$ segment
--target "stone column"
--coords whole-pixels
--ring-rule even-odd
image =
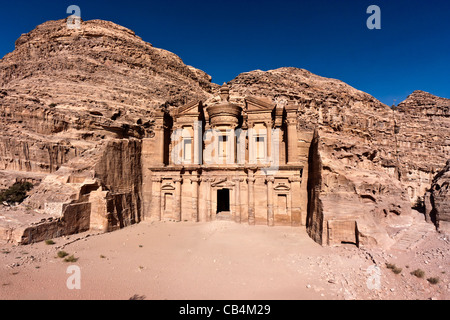
[[[181,221],[182,217],[182,189],[181,185],[182,179],[181,177],[178,177],[173,179],[174,183],[175,181],[175,197],[174,202],[175,206],[175,220],[177,221]]]
[[[192,201],[192,205],[193,213],[192,218],[194,222],[199,222],[199,182],[202,180],[197,177],[193,177],[189,179],[191,180],[193,186]]]
[[[161,111],[156,111],[155,114],[155,128],[154,126],[155,137],[154,137],[157,145],[157,149],[156,156],[157,154],[156,164],[159,165],[163,166],[164,164],[165,148],[164,142],[165,144],[165,136],[164,113]]]
[[[156,221],[160,221],[161,219],[161,178],[159,177],[153,177],[152,180],[152,195],[150,213],[151,220]]]
[[[288,164],[294,163],[297,162],[297,135],[296,124],[296,120],[291,119],[287,121],[288,126],[287,127],[288,152]]]
[[[248,219],[249,225],[255,225],[255,209],[254,188],[254,184],[255,180],[253,171],[249,171],[247,180],[248,184],[248,195],[249,199],[248,200]]]
[[[199,206],[198,205],[199,211],[199,216],[198,218],[199,222],[206,222],[207,220],[208,211],[207,200],[207,195],[209,192],[207,178],[200,178],[199,193],[199,198],[198,202]]]
[[[302,215],[301,208],[301,198],[297,195],[301,194],[301,178],[298,176],[293,176],[295,177],[290,177],[289,179],[291,186],[291,225],[294,226],[298,226],[305,225],[306,223],[306,215]]]
[[[235,222],[240,223],[241,223],[241,212],[240,187],[240,183],[242,180],[241,178],[237,177],[233,178],[233,180],[235,184]]]
[[[236,145],[236,163],[239,164],[245,164],[246,162],[246,133],[248,133],[244,130],[238,131],[239,132],[239,136],[236,132],[236,140],[237,138]]]
[[[211,147],[210,144],[216,142],[211,142],[213,136],[212,134],[210,125],[206,124],[205,127],[205,134],[204,132],[205,140],[204,142],[205,144],[204,148],[202,150],[202,164],[210,164],[212,161],[211,155],[209,151]]]
[[[266,178],[267,186],[267,220],[268,226],[274,226],[274,215],[273,196],[273,189],[274,177],[270,176]]]
[[[173,140],[171,138],[169,149],[169,164],[172,165],[176,163],[180,164],[179,163],[183,160],[180,157],[180,150],[182,150],[181,139],[181,126],[179,125],[173,125],[171,137]],[[175,155],[176,159],[173,159]]]
[[[301,212],[301,224],[305,226],[306,226],[307,213],[308,201],[308,190],[307,186],[308,180],[308,169],[309,171],[308,165],[306,165],[301,172],[299,177],[300,181],[298,185],[299,185],[300,190],[299,194],[302,195],[298,198]]]
[[[297,135],[297,106],[289,106],[291,107],[286,107],[287,115],[286,121],[287,125],[288,152],[287,159],[288,165],[293,163],[298,162],[297,141],[298,140]]]
[[[271,159],[272,153],[272,149],[271,151],[272,145],[272,123],[270,122],[266,122],[265,124],[267,131],[266,155],[266,162],[269,162],[269,159]]]
[[[202,127],[200,122],[195,122],[194,127],[193,125],[194,135],[193,139],[194,151],[193,160],[194,160],[193,164],[202,164],[203,160],[203,152],[202,148],[203,140],[203,136]]]
[[[206,192],[207,200],[207,208],[206,212],[207,214],[206,219],[207,221],[211,221],[212,219],[212,192],[211,183],[215,180],[212,178],[206,178],[207,184],[207,194]]]
[[[251,164],[256,164],[256,154],[254,136],[254,132],[253,123],[249,123],[248,136],[248,162]]]

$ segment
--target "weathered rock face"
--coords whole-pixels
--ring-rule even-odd
[[[321,122],[318,112],[320,108],[344,107],[345,106],[349,108],[363,106],[368,109],[385,110],[387,107],[371,96],[350,86],[339,80],[321,77],[303,69],[288,67],[265,71],[260,70],[243,73],[238,76],[229,83],[233,93],[243,96],[249,95],[265,97],[272,100],[283,97],[292,102],[302,104],[307,108],[318,111],[310,113],[308,124],[310,129],[314,129],[314,125]],[[309,112],[305,112],[307,116]]]
[[[98,229],[104,231],[110,231],[133,224],[142,220],[142,167],[141,163],[142,143],[140,140],[113,140],[108,143],[100,161],[96,164],[95,171],[95,177],[101,181],[104,187],[95,191],[90,193],[90,198],[96,200],[96,204],[100,206],[91,212],[91,228]],[[109,191],[101,191],[104,189]]]
[[[440,232],[450,235],[450,160],[448,160],[444,169],[437,174],[433,180],[431,188],[425,196],[426,218],[430,221],[436,224]]]
[[[320,136],[317,130],[311,145],[309,163],[308,192],[309,196],[307,226],[307,231],[314,240],[322,244],[335,245],[345,242],[368,246],[372,245],[389,246],[394,243],[393,237],[402,229],[411,225],[412,221],[411,213],[411,204],[406,191],[400,182],[381,170],[365,169],[341,160],[366,153],[366,147],[361,143],[354,141],[351,148],[344,152],[337,151],[336,147],[343,147],[346,143],[335,136],[324,133]]]
[[[261,95],[271,100],[286,99],[290,104],[299,104],[298,129],[305,132],[316,130],[315,138],[311,142],[309,162],[309,193],[307,230],[312,238],[323,244],[336,244],[342,242],[352,242],[364,245],[369,244],[390,245],[398,232],[412,223],[411,208],[430,186],[434,173],[443,167],[450,154],[448,137],[450,136],[449,99],[440,98],[417,90],[394,110],[367,94],[357,90],[338,80],[323,78],[300,69],[282,68],[265,72],[257,71],[241,74],[231,82],[232,91],[236,95],[254,94]]]
[[[365,169],[382,170],[401,181],[407,189],[412,203],[416,202],[417,197],[424,195],[426,188],[430,187],[434,174],[443,167],[450,154],[450,99],[441,98],[421,91],[416,91],[400,104],[395,111],[369,95],[353,88],[339,80],[325,78],[312,74],[305,70],[293,68],[282,68],[265,72],[257,71],[242,74],[230,82],[233,91],[241,95],[252,94],[264,96],[272,100],[276,100],[285,97],[289,102],[300,104],[298,129],[313,131],[315,127],[322,131],[341,137],[345,144],[341,147],[337,146],[335,150],[350,151],[340,156],[350,164],[356,163]],[[364,145],[366,150],[361,154],[352,156],[352,147],[355,143]]]
[[[450,159],[450,99],[441,98],[422,91],[414,91],[406,100],[399,104],[396,114],[396,122],[398,130],[396,137],[398,160],[401,176],[401,180],[407,189],[412,202],[417,202],[418,197],[422,199],[426,190],[429,189],[434,175],[444,167],[447,160]]]
[[[93,147],[96,141],[111,138],[144,137],[151,134],[153,108],[167,104],[180,104],[189,99],[207,99],[213,87],[210,77],[200,70],[185,65],[178,56],[143,41],[130,30],[110,22],[96,20],[83,22],[80,30],[67,28],[65,20],[46,22],[27,34],[22,35],[16,42],[16,49],[0,61],[0,122],[4,131],[0,139],[0,170],[11,170],[45,172],[53,172],[69,160],[80,155],[84,151]]]
[[[3,130],[0,136],[0,175],[2,187],[7,187],[19,179],[30,179],[37,184],[15,216],[12,208],[6,208],[5,238],[25,243],[85,230],[90,228],[107,232],[142,220],[141,195],[141,139],[153,135],[153,112],[156,107],[181,104],[190,99],[207,99],[215,86],[203,71],[185,65],[178,56],[143,41],[130,30],[110,22],[97,20],[83,22],[80,30],[66,28],[66,20],[46,22],[17,40],[15,50],[0,61],[0,122]],[[28,215],[21,218],[19,212]],[[33,224],[27,229],[22,226]],[[47,217],[53,217],[50,223]]]
[[[83,22],[80,29],[68,29],[64,20],[46,22],[27,34],[22,35],[16,42],[16,50],[2,58],[0,86],[8,90],[20,89],[21,94],[24,84],[30,84],[26,93],[29,97],[46,105],[53,103],[58,105],[83,106],[99,112],[106,111],[109,107],[115,112],[123,109],[147,109],[151,106],[167,103],[180,104],[188,98],[205,98],[212,88],[211,79],[206,73],[184,64],[180,58],[173,53],[154,47],[137,36],[131,30],[107,21],[95,20]]]
[[[142,220],[142,206],[141,141],[137,139],[116,139],[106,141],[78,158],[72,159],[55,172],[51,174],[47,174],[37,186],[32,190],[22,206],[3,209],[2,216],[6,218],[7,225],[0,225],[0,229],[4,240],[13,241],[24,244],[76,233],[91,229],[104,232],[112,231],[138,222]]]

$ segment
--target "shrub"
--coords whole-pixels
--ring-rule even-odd
[[[58,251],[57,255],[59,258],[63,258],[69,255],[68,254],[68,253],[64,251]]]
[[[56,243],[52,240],[45,240],[45,244],[48,245],[53,245]]]
[[[0,192],[0,202],[6,202],[10,204],[17,203],[21,203],[25,200],[27,196],[27,192],[31,190],[34,186],[29,182],[16,182],[9,188]]]
[[[440,279],[437,277],[431,277],[427,279],[428,282],[432,284],[436,284],[438,283]]]
[[[391,269],[393,273],[398,274],[400,274],[402,272],[402,268],[398,268],[395,264],[386,263],[386,267],[389,269]]]
[[[400,274],[402,272],[402,268],[401,268],[396,267],[392,269],[392,272],[395,274]]]
[[[64,261],[67,262],[75,262],[79,259],[77,258],[75,258],[74,255],[72,255],[70,256],[65,258]]]
[[[420,269],[417,269],[413,271],[412,270],[411,274],[419,278],[423,278],[425,276],[425,272],[424,271]]]
[[[394,269],[396,267],[395,264],[386,263],[386,267],[389,269]]]

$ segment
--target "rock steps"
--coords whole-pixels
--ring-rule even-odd
[[[403,232],[399,239],[391,248],[397,250],[406,251],[412,248],[416,245],[430,232],[435,231],[435,227],[431,224],[426,222],[417,222],[409,228]]]

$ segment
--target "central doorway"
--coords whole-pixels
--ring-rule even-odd
[[[229,212],[230,210],[230,190],[228,189],[220,189],[218,190],[217,191],[217,214],[221,213],[222,212]]]

